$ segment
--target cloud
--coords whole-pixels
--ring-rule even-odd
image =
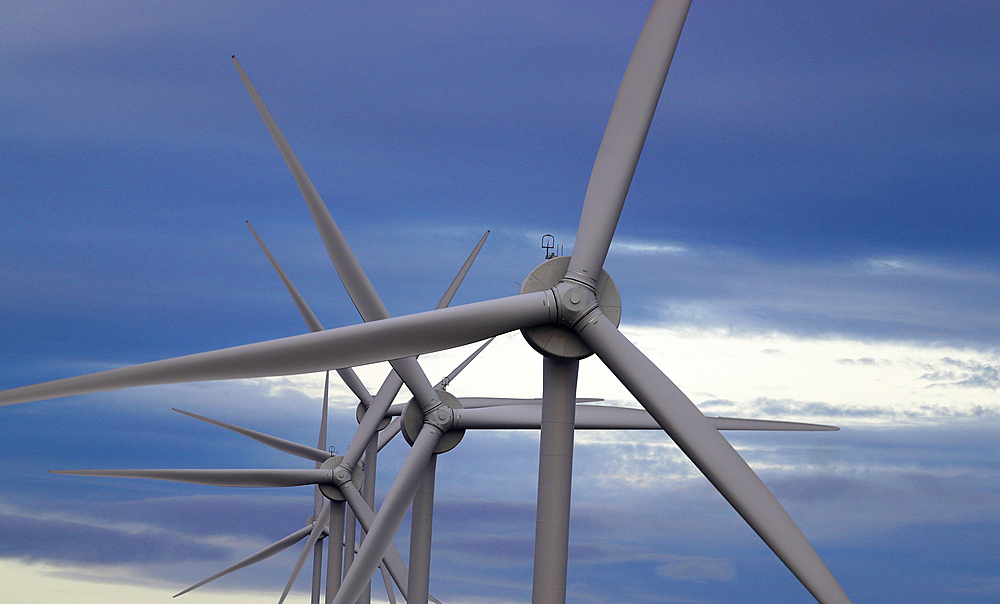
[[[695,556],[664,556],[664,560],[657,565],[657,573],[669,579],[683,581],[691,581],[701,583],[709,581],[719,581],[728,582],[737,579],[736,571],[728,560],[724,559]]]

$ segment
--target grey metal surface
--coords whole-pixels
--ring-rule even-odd
[[[812,594],[818,601],[829,604],[850,602],[845,593],[798,528],[764,484],[746,463],[697,408],[672,382],[615,327],[595,310],[595,317],[582,328],[580,335],[615,375],[658,422],[672,439]]]
[[[347,574],[335,599],[333,604],[350,604],[356,601],[368,580],[372,575],[403,519],[410,504],[440,436],[440,432],[433,428],[429,427],[422,430],[414,443],[369,530],[367,538],[355,558],[353,565]]]
[[[661,1],[654,3],[629,62],[609,118],[588,185],[568,273],[575,278],[593,283],[601,271],[672,59],[691,1]]]
[[[411,506],[411,524],[409,558],[409,597],[406,604],[427,604],[429,596],[431,552],[432,538],[434,493],[437,454],[434,454],[428,462]]]
[[[532,586],[532,604],[564,604],[566,600],[566,587],[569,540],[574,434],[575,398],[579,365],[579,361],[543,358],[543,396],[539,450],[539,462]]]
[[[388,358],[400,358],[462,346],[517,329],[550,321],[554,303],[550,291],[514,296],[284,338],[168,359],[16,388],[0,392],[0,405],[4,405],[148,385],[302,374],[379,362]]]
[[[332,482],[332,471],[311,469],[118,469],[116,470],[66,470],[49,472],[56,474],[100,477],[139,478],[230,487],[284,487],[317,484],[327,484]]]
[[[216,426],[239,434],[261,443],[271,448],[302,458],[314,461],[320,464],[327,460],[332,455],[323,449],[312,447],[249,429],[178,409],[174,408],[173,410],[184,415]]]

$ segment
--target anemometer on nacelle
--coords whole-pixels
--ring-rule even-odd
[[[541,247],[546,250],[545,258],[548,260],[562,255],[563,251],[562,246],[558,246],[558,251],[553,251],[556,247],[554,236],[550,234],[544,234],[541,239]]]

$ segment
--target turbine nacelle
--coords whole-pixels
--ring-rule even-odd
[[[621,317],[621,299],[618,289],[609,274],[603,268],[596,282],[591,279],[583,281],[566,274],[571,257],[563,256],[550,259],[537,266],[525,279],[519,293],[524,294],[550,290],[554,299],[554,322],[547,324],[521,329],[522,334],[533,349],[549,358],[571,360],[580,360],[594,353],[576,333],[586,324],[588,315],[599,308],[617,328]]]

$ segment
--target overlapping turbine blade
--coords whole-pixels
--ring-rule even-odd
[[[718,430],[743,431],[839,431],[839,427],[830,425],[783,421],[718,417],[708,417],[709,422]]]
[[[119,469],[117,470],[75,470],[49,471],[54,474],[74,475],[100,477],[139,478],[230,487],[286,487],[319,484],[332,484],[332,470],[302,469]]]
[[[396,417],[386,428],[379,433],[377,447],[379,451],[400,432],[402,426],[401,417]]]
[[[364,530],[369,532],[375,520],[375,514],[364,500],[360,492],[354,487],[353,483],[347,483],[340,488],[346,501]],[[408,571],[397,549],[390,543],[383,556],[382,561],[405,599],[408,597]]]
[[[600,146],[587,189],[580,223],[567,275],[596,282],[604,262],[671,62],[689,6],[690,0],[657,0],[643,28],[620,87]]]
[[[690,400],[597,309],[582,324],[579,335],[683,451],[820,603],[827,604],[844,604],[850,602],[844,591],[780,504],[733,447],[718,432]]]
[[[325,451],[273,436],[224,422],[174,408],[173,410],[186,416],[223,428],[250,438],[274,449],[302,458],[321,463],[327,460],[332,455]]]
[[[458,400],[464,409],[476,409],[494,407],[521,406],[540,406],[543,400],[539,398],[517,398],[495,397],[458,397]],[[391,406],[387,411],[386,416],[398,416],[404,413],[407,403],[399,403]],[[576,398],[577,405],[588,403],[599,402],[603,400],[598,398]],[[489,416],[484,413],[483,417]],[[500,411],[501,415],[505,412]]]
[[[348,447],[340,466],[352,469],[357,465],[365,451],[367,445],[378,432],[378,428],[385,416],[387,410],[402,386],[402,380],[396,372],[392,371],[387,376],[364,415]]]
[[[323,331],[324,328],[304,299],[263,241],[247,220],[247,225],[255,239],[288,291],[310,331]],[[339,375],[348,387],[366,406],[370,404],[372,398],[352,368],[336,369]]]
[[[313,530],[313,525],[308,525],[304,527],[269,546],[223,570],[191,586],[178,593],[174,597],[181,596],[202,586],[226,575],[264,560],[291,547],[309,534]]]
[[[389,313],[377,295],[372,284],[365,274],[338,227],[274,120],[234,55],[232,59],[239,73],[240,77],[293,176],[305,200],[325,246],[348,293],[365,322],[389,318]]]
[[[462,371],[491,343],[492,343],[495,338],[490,338],[479,347],[461,363],[446,376],[439,381],[435,386],[436,390],[438,388],[445,389],[450,383]]]
[[[329,522],[330,506],[330,501],[326,499],[321,510],[316,516],[313,526],[302,552],[295,565],[278,603],[282,604],[290,591],[301,569],[309,555],[313,550],[315,544],[322,536]]]
[[[419,433],[396,478],[376,516],[360,549],[338,592],[333,604],[350,604],[356,601],[373,574],[400,525],[415,494],[417,486],[422,479],[427,465],[441,436],[440,431],[425,424]]]
[[[442,350],[467,344],[510,331],[550,321],[554,304],[551,292],[546,291],[482,302],[230,348],[180,357],[7,390],[0,392],[0,405],[4,405],[148,385],[300,374],[359,365]]]
[[[380,424],[403,382],[395,370],[387,377],[372,403],[370,404],[349,446],[341,465],[351,469],[357,464],[364,449],[375,435]],[[436,310],[444,309],[448,306],[491,231],[487,231],[476,245],[437,305]],[[453,372],[447,379],[452,378],[483,350],[489,341],[468,357],[466,362]],[[428,394],[424,388],[422,397],[426,399]],[[442,382],[433,388],[443,387]]]
[[[290,170],[303,196],[329,255],[348,293],[365,322],[377,321],[389,318],[390,314],[354,255],[342,233],[303,169],[264,103],[234,56],[233,61],[241,78],[265,124]],[[440,403],[431,385],[414,359],[408,355],[403,358],[389,357],[392,365],[425,410],[432,408]]]
[[[540,403],[534,402],[500,406],[464,407],[465,399],[459,399],[464,408],[455,410],[454,429],[540,429],[542,407]],[[661,426],[656,421],[646,410],[630,408],[579,404],[579,398],[575,416],[575,429],[580,430],[660,430]],[[833,426],[794,422],[747,419],[706,417],[710,424],[718,430],[793,431],[833,431],[839,429]]]
[[[444,308],[449,306],[458,289],[479,253],[491,231],[487,230],[476,245],[440,300],[436,308]]]
[[[389,604],[396,604],[395,592],[390,581],[390,576],[387,569],[383,563],[380,563],[379,568],[380,568]]]

